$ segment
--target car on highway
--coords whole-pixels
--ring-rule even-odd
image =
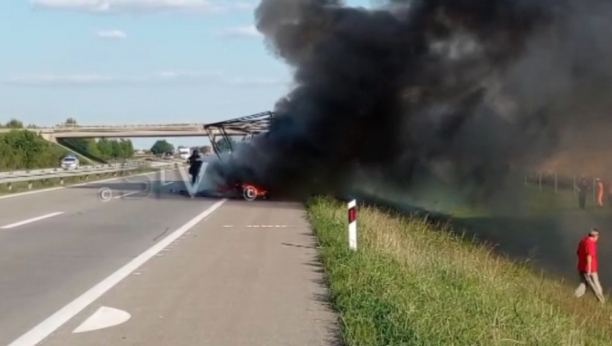
[[[61,161],[61,167],[65,170],[74,169],[78,169],[79,167],[79,161],[77,157],[75,156],[65,156]]]
[[[177,152],[178,157],[185,160],[188,159],[191,154],[191,149],[188,147],[179,146]]]

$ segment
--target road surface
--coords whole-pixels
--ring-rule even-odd
[[[130,182],[116,180],[12,196],[0,196],[0,345],[20,346],[47,345],[187,345],[331,345],[335,343],[335,317],[323,301],[325,294],[321,270],[316,261],[312,237],[301,206],[288,203],[234,201],[184,197],[170,192],[183,184],[180,175],[175,172],[160,183],[153,174],[129,178]],[[98,191],[102,188],[109,188],[112,194],[106,203],[101,200]],[[153,187],[147,191],[143,182],[149,182]]]

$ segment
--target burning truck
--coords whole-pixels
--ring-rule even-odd
[[[247,116],[214,123],[208,124],[204,126],[205,131],[208,133],[213,151],[217,157],[218,161],[211,163],[210,172],[207,173],[215,182],[210,190],[204,192],[205,195],[213,195],[217,197],[240,198],[251,201],[258,199],[269,199],[269,192],[262,184],[251,181],[244,180],[239,177],[234,176],[230,176],[228,168],[231,163],[236,146],[248,143],[254,136],[263,135],[268,129],[271,119],[275,114],[268,111]],[[239,140],[235,140],[236,136]]]

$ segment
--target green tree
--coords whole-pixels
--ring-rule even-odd
[[[9,170],[30,169],[52,167],[57,167],[60,159],[67,151],[56,145],[46,141],[37,134],[31,131],[21,130],[16,129],[0,135],[0,170]]]
[[[123,153],[121,145],[118,140],[112,140],[111,142],[110,140],[111,148],[111,157],[114,159],[121,158],[123,157]]]
[[[167,140],[159,140],[155,142],[155,144],[150,148],[152,154],[158,155],[163,154],[167,152],[173,152],[174,150],[174,146],[166,141]]]
[[[103,160],[122,158],[128,158],[133,157],[133,145],[131,140],[122,139],[118,141],[117,140],[101,139],[97,141],[95,139],[87,138],[88,139],[80,138],[68,138],[60,140],[74,150],[86,156],[89,156]]]
[[[5,126],[9,128],[20,129],[24,128],[24,126],[22,122],[16,119],[12,118],[9,122],[7,122]]]
[[[122,155],[123,158],[130,158],[134,156],[134,148],[132,143],[131,140],[129,140],[121,139],[120,143]]]
[[[86,138],[66,138],[61,141],[66,144],[74,150],[80,153],[88,153],[95,157],[103,158],[98,148],[97,144],[95,140],[90,138],[84,139]]]
[[[91,138],[90,138],[82,140],[85,142],[85,150],[89,153],[95,157],[98,157],[103,158],[98,146],[98,144],[95,139]]]
[[[111,158],[113,153],[113,150],[111,142],[107,139],[103,138],[98,140],[97,145],[98,151],[100,152],[100,156],[105,160]]]
[[[77,126],[77,122],[75,118],[69,117],[71,118],[69,118],[65,121],[65,125],[70,126]]]

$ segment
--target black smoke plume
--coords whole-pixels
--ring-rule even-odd
[[[395,183],[409,191],[420,184],[438,184],[452,186],[479,200],[493,198],[513,170],[532,167],[565,148],[586,147],[586,138],[598,145],[608,136],[592,137],[592,129],[611,128],[612,76],[612,6],[602,0],[395,0],[373,10],[347,7],[335,0],[263,0],[255,12],[258,30],[264,34],[270,50],[294,68],[294,89],[276,104],[274,120],[268,133],[257,137],[234,152],[230,161],[210,166],[225,182],[248,181],[264,186],[274,194],[299,198],[317,193],[342,194],[371,177],[389,184]]]

